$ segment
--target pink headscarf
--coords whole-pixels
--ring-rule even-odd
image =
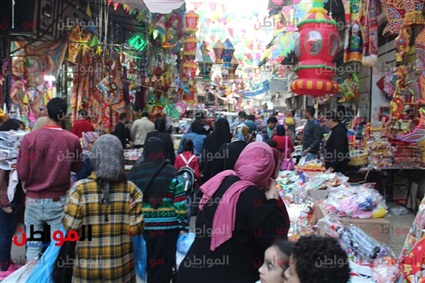
[[[212,226],[212,230],[219,229],[226,232],[220,233],[213,233],[212,236],[210,248],[213,252],[219,246],[231,238],[235,225],[236,205],[240,195],[244,190],[250,186],[254,186],[264,188],[268,186],[270,181],[270,177],[275,169],[274,155],[271,147],[267,144],[263,142],[254,142],[247,145],[241,153],[235,165],[235,171],[231,170],[223,171],[212,178],[199,188],[204,194],[199,206],[201,211],[204,205],[211,199],[226,177],[231,176],[238,176],[241,180],[229,187],[222,197],[225,201],[220,202],[215,213]]]

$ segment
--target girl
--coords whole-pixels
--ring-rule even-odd
[[[265,252],[263,265],[259,268],[260,280],[256,283],[281,283],[285,282],[285,278],[284,274],[286,270],[289,266],[289,261],[291,253],[292,253],[293,243],[288,241],[281,238],[277,238],[271,246]]]
[[[176,157],[176,160],[174,165],[177,170],[178,170],[183,167],[187,166],[193,169],[194,171],[195,177],[198,181],[200,178],[199,167],[199,163],[198,158],[194,153],[194,144],[192,140],[190,139],[186,139],[182,140],[183,152]]]

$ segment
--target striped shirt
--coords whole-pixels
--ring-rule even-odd
[[[178,229],[182,229],[186,230],[188,227],[188,214],[185,190],[184,189],[184,184],[179,177],[175,177],[172,181],[164,199],[157,209],[153,209],[148,202],[143,202],[143,212],[145,224],[145,230],[157,230]]]
[[[99,188],[96,181],[97,177],[93,172],[89,178],[78,181],[70,190],[67,204],[64,209],[63,224],[67,231],[72,230],[81,231],[82,225],[91,226],[91,241],[86,240],[77,242],[76,251],[76,256],[74,261],[73,282],[136,282],[134,266],[133,249],[131,236],[142,233],[144,226],[142,211],[143,193],[133,182],[111,184],[110,202],[109,206],[101,203],[103,188]]]

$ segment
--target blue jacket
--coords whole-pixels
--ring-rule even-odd
[[[182,153],[183,151],[183,146],[182,144],[183,140],[187,138],[192,140],[194,144],[194,153],[198,158],[199,162],[201,162],[202,158],[202,154],[204,139],[208,136],[195,133],[186,133],[188,134],[184,134],[180,142],[178,149],[178,154]]]

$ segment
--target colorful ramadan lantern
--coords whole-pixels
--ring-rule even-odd
[[[183,63],[183,74],[184,78],[190,79],[188,78],[194,79],[196,76],[197,67],[197,63],[192,60],[191,60]]]
[[[185,14],[185,27],[186,31],[193,34],[196,33],[199,16],[193,11],[189,11],[189,12]]]
[[[196,54],[197,41],[196,37],[191,35],[191,36],[186,37],[183,42],[183,55],[186,56],[195,56]]]
[[[221,41],[220,39],[215,45],[213,48],[213,49],[215,56],[215,64],[221,64],[223,63],[223,59],[225,48],[225,47]]]
[[[224,63],[223,66],[225,68],[231,69],[232,67],[230,62],[231,62],[235,50],[233,46],[233,45],[229,39],[226,39],[226,40],[223,45],[224,45],[224,49],[223,56],[222,58]]]
[[[291,89],[294,93],[302,95],[310,95],[314,97],[323,96],[329,94],[335,94],[338,90],[338,84],[331,79],[336,70],[335,66],[332,62],[340,48],[341,44],[341,40],[338,31],[336,22],[328,16],[321,0],[315,0],[313,6],[310,10],[308,16],[298,24],[299,34],[295,42],[295,53],[299,60],[299,62],[294,70],[299,78],[291,83]]]

